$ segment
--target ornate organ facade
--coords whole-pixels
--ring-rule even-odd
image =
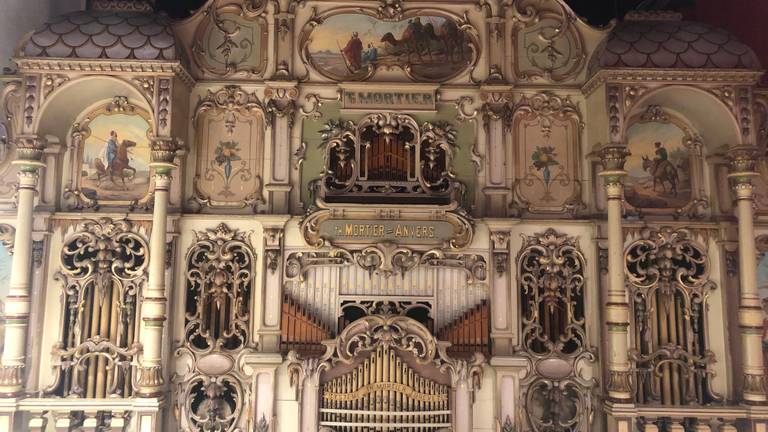
[[[185,19],[171,20],[143,0],[93,0],[88,9],[42,23],[19,43],[14,74],[0,76],[0,265],[4,272],[0,370],[0,431],[410,432],[763,431],[768,427],[768,384],[763,352],[764,298],[768,297],[768,91],[759,85],[763,70],[753,51],[724,31],[665,12],[636,12],[605,28],[590,27],[561,0],[467,1],[209,0]]]

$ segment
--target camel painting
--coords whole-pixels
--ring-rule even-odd
[[[311,30],[304,52],[310,63],[321,73],[334,79],[343,80],[367,79],[381,67],[386,69],[399,68],[407,72],[412,78],[436,81],[445,80],[466,70],[474,61],[477,51],[476,42],[452,20],[446,17],[434,15],[422,15],[409,17],[399,21],[384,21],[372,16],[356,13],[343,13],[327,17],[320,25]]]
[[[626,180],[625,197],[628,203],[637,208],[655,209],[678,208],[685,206],[691,199],[690,160],[688,149],[684,146],[685,132],[673,123],[650,122],[635,124],[628,131],[628,144],[631,153],[624,168],[629,172]]]
[[[90,133],[85,139],[81,157],[80,190],[92,198],[101,201],[131,201],[142,198],[147,194],[149,185],[149,144],[148,133],[150,129],[149,122],[140,115],[120,113],[101,113],[94,116],[88,126]]]

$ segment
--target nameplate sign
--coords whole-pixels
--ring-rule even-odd
[[[384,241],[388,241],[399,244],[440,245],[454,237],[454,226],[446,221],[409,221],[387,220],[342,220],[330,219],[320,223],[319,230],[320,236],[334,243],[376,243]]]
[[[428,111],[436,110],[435,91],[414,90],[382,90],[356,89],[344,89],[343,94],[343,109],[394,109]]]

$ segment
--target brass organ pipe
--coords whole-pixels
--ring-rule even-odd
[[[92,337],[97,334],[99,327],[100,309],[96,307],[100,301],[100,294],[94,283],[91,285],[92,299],[91,308],[85,310],[92,310],[91,317],[90,327],[87,339]],[[97,364],[93,356],[89,361],[87,372],[86,390],[86,397],[91,398],[95,397],[95,389],[96,368]]]
[[[680,340],[678,337],[678,332],[679,320],[676,296],[673,293],[669,307],[671,308],[669,333],[670,343],[677,345],[681,345]],[[682,400],[684,396],[681,392],[680,379],[681,381],[680,371],[678,367],[674,365],[670,365],[672,385],[672,397],[675,404],[679,404],[686,403]]]

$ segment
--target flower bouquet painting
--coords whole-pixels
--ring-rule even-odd
[[[222,175],[225,182],[223,191],[221,193],[225,196],[231,196],[233,195],[230,189],[232,177],[238,173],[241,169],[233,166],[236,161],[242,161],[242,158],[239,154],[240,150],[239,145],[236,141],[229,140],[231,141],[221,141],[216,148],[213,161],[218,167],[222,171]]]
[[[535,151],[531,155],[533,169],[542,174],[540,179],[545,187],[545,195],[542,199],[545,201],[552,200],[550,192],[550,186],[552,182],[552,173],[550,168],[561,164],[557,159],[557,155],[553,146],[537,146]]]

